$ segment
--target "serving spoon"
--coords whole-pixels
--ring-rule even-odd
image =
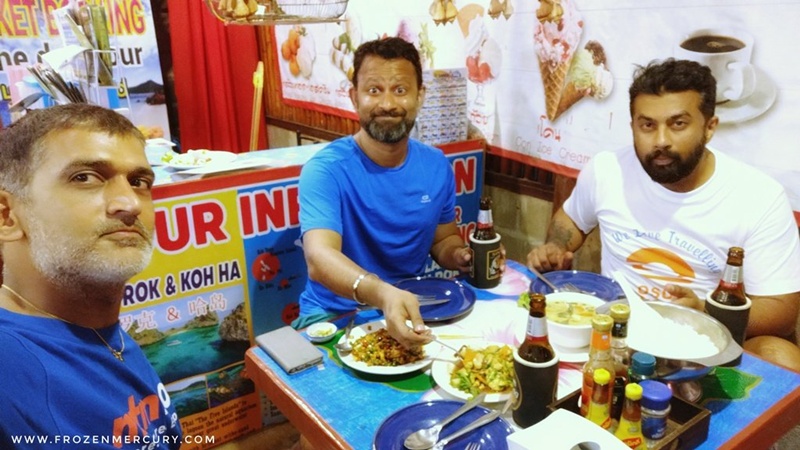
[[[463,405],[453,413],[432,426],[418,430],[409,435],[404,441],[405,447],[411,450],[424,450],[429,449],[437,443],[441,431],[443,427],[478,405],[482,402],[486,394],[481,392]]]

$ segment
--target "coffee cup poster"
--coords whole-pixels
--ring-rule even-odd
[[[493,152],[568,176],[574,176],[597,152],[632,144],[628,92],[635,66],[670,57],[697,60],[711,67],[719,83],[717,114],[721,123],[709,146],[755,166],[779,180],[787,190],[796,217],[800,223],[800,128],[795,125],[796,110],[800,109],[800,72],[788,49],[797,36],[796,18],[800,16],[800,0],[781,1],[677,0],[670,2],[647,0],[411,0],[350,0],[341,23],[274,26],[275,49],[278,56],[282,95],[286,103],[355,118],[347,92],[354,49],[363,41],[385,36],[399,36],[414,43],[420,51],[425,70],[466,69],[466,111],[470,137],[485,136]]]

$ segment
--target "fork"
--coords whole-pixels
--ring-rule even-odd
[[[584,293],[585,291],[570,283],[566,283],[561,285],[558,289],[560,291],[569,292]]]
[[[420,306],[424,306],[435,305],[449,302],[451,299],[446,297],[442,298],[438,298],[433,295],[417,295]]]
[[[469,443],[465,449],[466,450],[480,450],[481,446],[481,443],[479,442],[472,442],[474,443]]]

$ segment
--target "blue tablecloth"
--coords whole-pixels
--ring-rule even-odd
[[[384,419],[399,409],[424,399],[437,397],[439,393],[433,389],[434,383],[428,372],[416,374],[406,383],[360,375],[343,365],[333,353],[329,345],[319,348],[323,355],[323,362],[319,367],[289,376],[261,349],[254,349],[255,354],[276,373],[289,388],[301,397],[356,450],[372,449],[372,438]],[[706,398],[700,404],[712,411],[708,439],[698,448],[706,450],[717,449],[785,397],[800,387],[800,374],[776,366],[745,353],[741,365],[733,369],[722,369],[729,376],[733,376],[743,384],[737,387],[743,394],[729,396],[742,398]],[[498,299],[497,305],[507,308],[514,297],[500,287],[492,291],[475,290],[479,300],[487,302]],[[509,283],[528,283],[532,275],[521,265],[510,261]],[[378,311],[368,311],[358,315],[357,324],[369,322],[381,318]],[[559,397],[567,395],[559,385]],[[342,326],[347,318],[343,317],[338,321]],[[508,290],[519,289],[519,286],[512,287]],[[519,313],[526,317],[524,310]]]

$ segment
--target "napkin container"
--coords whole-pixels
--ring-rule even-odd
[[[709,410],[689,402],[677,396],[673,396],[670,402],[671,409],[667,421],[667,430],[665,436],[652,446],[648,446],[648,450],[692,450],[702,444],[708,437],[711,415]],[[578,403],[580,396],[580,389],[578,389],[548,406],[552,416],[557,411],[566,410],[578,415],[580,409]],[[557,447],[541,447],[550,449],[557,450]],[[567,450],[572,447],[562,447]],[[583,439],[575,442],[583,442]],[[600,447],[604,450],[607,447]]]
[[[543,420],[534,425],[522,430],[513,433],[507,437],[508,450],[538,450],[542,449],[557,450],[570,450],[574,448],[598,448],[604,450],[630,450],[625,444],[608,431],[577,414],[565,409],[556,409]],[[577,446],[584,443],[584,447]]]

